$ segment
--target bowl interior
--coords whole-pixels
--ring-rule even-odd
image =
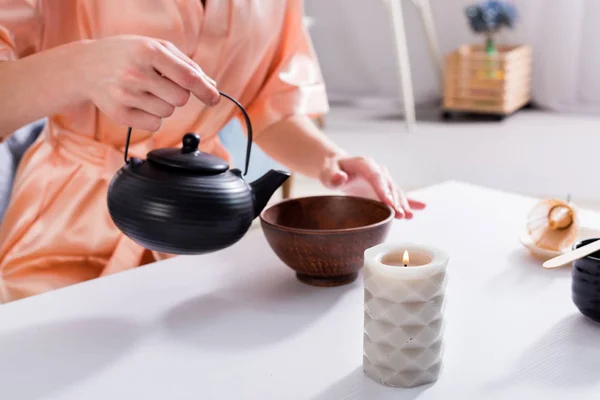
[[[358,228],[381,223],[393,217],[393,212],[391,208],[377,201],[355,197],[339,196],[317,196],[289,200],[275,205],[265,211],[261,216],[263,221],[272,225],[299,230],[345,230]]]

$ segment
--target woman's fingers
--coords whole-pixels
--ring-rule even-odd
[[[400,204],[403,209],[405,213],[406,218],[411,219],[412,219],[413,215],[413,213],[408,200],[403,190],[402,190],[394,185],[395,191],[397,193],[400,200]]]
[[[390,186],[380,167],[371,160],[363,157],[354,157],[352,158],[343,159],[339,161],[341,169],[353,178],[361,178],[367,181],[372,188],[378,198],[383,202],[394,208],[400,217],[404,217],[404,212],[401,208],[397,208],[394,199]]]
[[[407,199],[404,193],[401,189],[397,187],[392,178],[387,168],[384,167],[383,170],[384,175],[386,178],[391,191],[395,201],[394,204],[398,216],[400,217],[403,213],[398,213],[398,210],[402,209],[404,216],[408,219],[413,219],[413,213],[411,212],[411,208]]]
[[[386,167],[382,167],[382,172],[384,176],[387,181],[388,188],[392,195],[393,201],[393,206],[395,210],[397,219],[407,215],[401,213],[397,210],[401,209],[400,202],[397,191],[395,190],[395,186],[392,180],[391,179],[389,172]]]
[[[95,40],[85,46],[79,59],[76,70],[92,72],[82,75],[81,88],[82,93],[107,115],[122,124],[140,129],[155,131],[161,124],[160,119],[171,115],[176,107],[184,106],[189,99],[190,94],[194,94],[199,100],[208,105],[213,105],[219,102],[221,96],[215,86],[215,82],[204,74],[199,66],[171,43],[140,36],[124,35]]]
[[[220,95],[216,88],[206,79],[200,69],[192,67],[174,54],[162,45],[158,45],[152,61],[152,65],[161,75],[194,94],[199,100],[208,105],[214,105],[218,103],[220,99]]]
[[[421,210],[425,208],[425,204],[407,197],[401,188],[396,185],[389,172],[385,167],[381,167],[372,160],[364,157],[350,157],[336,160],[338,169],[327,165],[325,177],[329,177],[334,172],[340,171],[346,174],[350,181],[359,181],[366,182],[371,190],[371,196],[375,196],[382,202],[391,206],[396,211],[396,218],[413,218],[415,210]],[[332,179],[325,179],[322,175],[321,180],[327,185]]]
[[[154,132],[160,129],[163,120],[157,116],[139,109],[129,107],[121,106],[113,114],[115,117],[116,121],[124,125],[129,126],[135,129],[139,129]]]
[[[426,204],[416,200],[408,198],[408,203],[410,207],[414,210],[422,210],[426,208]]]
[[[130,93],[124,101],[125,105],[130,108],[137,109],[161,118],[166,118],[171,116],[175,110],[175,106],[152,94],[147,92],[143,92],[141,93]]]
[[[184,106],[188,102],[190,95],[190,91],[183,88],[169,79],[160,75],[156,71],[152,71],[146,84],[146,88],[138,88],[141,90],[145,90],[166,102],[176,107]]]
[[[200,66],[191,59],[180,50],[172,43],[168,41],[158,39],[158,41],[176,56],[180,58],[184,62],[193,68],[197,70],[202,76],[205,79],[214,86],[217,86],[216,82],[211,78],[202,70]]]

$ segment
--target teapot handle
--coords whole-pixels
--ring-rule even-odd
[[[252,126],[249,115],[246,110],[237,100],[225,93],[219,91],[220,95],[227,98],[231,101],[239,108],[242,113],[244,117],[247,129],[247,134],[248,136],[245,163],[245,169],[244,176],[247,175],[251,153],[252,146],[253,142],[253,131]]]
[[[219,94],[233,102],[241,111],[244,117],[247,128],[247,132],[248,138],[246,154],[245,164],[245,168],[244,177],[248,171],[251,152],[253,141],[253,131],[250,119],[248,114],[246,110],[237,100],[225,93],[219,91]],[[128,153],[130,142],[132,128],[128,127],[127,135],[124,153],[124,160],[127,165],[129,162]]]

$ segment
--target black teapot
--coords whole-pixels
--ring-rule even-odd
[[[129,127],[125,150],[125,164],[113,177],[108,190],[108,210],[116,226],[127,236],[147,249],[170,254],[202,254],[226,248],[241,239],[274,193],[290,177],[287,172],[272,170],[250,184],[244,181],[241,171],[237,169],[230,170],[226,161],[216,156],[198,151],[200,140],[198,135],[190,133],[184,135],[182,149],[170,148],[157,149],[149,152],[146,160],[134,158],[128,159],[128,151],[131,134]],[[248,140],[244,175],[247,174],[252,144],[252,126],[248,115],[243,106],[227,94],[219,93],[233,102],[242,110],[247,127]]]

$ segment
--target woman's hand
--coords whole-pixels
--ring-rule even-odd
[[[124,125],[145,130],[154,131],[159,129],[163,119],[172,115],[176,107],[180,107],[186,104],[191,93],[208,106],[218,104],[220,98],[215,82],[204,73],[199,66],[169,42],[138,36],[116,36],[108,38],[78,43],[81,47],[73,63],[77,68],[84,96],[111,118]]]
[[[272,125],[259,135],[257,142],[263,150],[276,161],[296,172],[312,178],[317,178],[327,187],[334,189],[341,189],[348,194],[352,195],[377,199],[393,207],[397,218],[412,218],[414,210],[422,210],[426,205],[418,201],[407,198],[403,192],[394,182],[387,170],[369,159],[362,157],[350,157],[318,129],[308,116],[292,116]]]
[[[323,184],[331,189],[342,188],[346,193],[358,196],[375,198],[393,207],[396,213],[396,218],[412,218],[414,210],[421,210],[425,208],[425,204],[407,197],[404,193],[394,182],[387,169],[376,164],[373,160],[363,157],[348,157],[342,156],[329,159],[322,171],[320,179]]]

